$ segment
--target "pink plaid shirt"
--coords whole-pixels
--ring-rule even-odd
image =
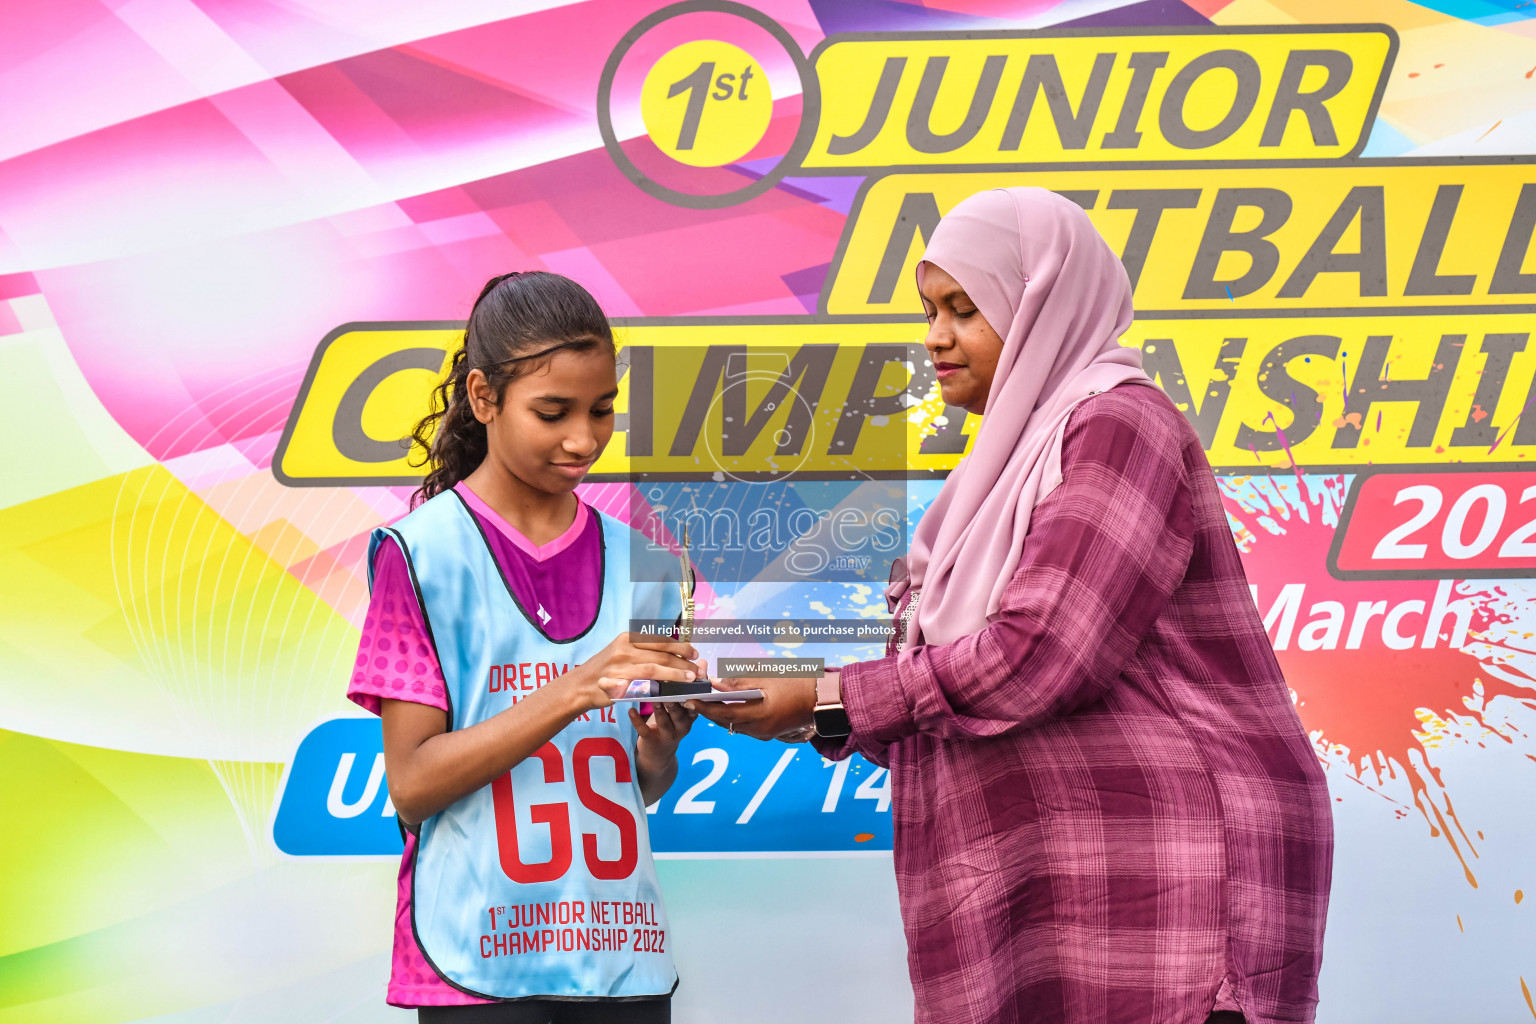
[[[1065,483],[1037,507],[1018,570],[996,619],[977,635],[843,668],[841,679],[854,734],[844,743],[816,742],[828,757],[859,751],[892,771],[897,876],[919,1022],[1030,1024],[1200,1024],[1212,1010],[1240,1010],[1251,1024],[1313,1021],[1331,867],[1332,823],[1325,779],[1252,602],[1215,481],[1195,432],[1161,391],[1125,386],[1082,403],[1070,423],[1063,454]]]

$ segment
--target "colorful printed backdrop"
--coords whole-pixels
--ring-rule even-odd
[[[406,511],[412,469],[386,449],[419,413],[441,351],[486,277],[512,269],[551,269],[582,281],[618,319],[622,346],[837,343],[841,358],[922,337],[909,271],[933,222],[965,194],[998,184],[1043,184],[1083,205],[1132,274],[1140,318],[1128,337],[1200,432],[1220,473],[1236,543],[1335,798],[1338,844],[1320,1020],[1513,1021],[1536,1018],[1536,817],[1536,475],[1536,347],[1529,344],[1536,303],[1536,7],[1511,0],[1144,0],[780,0],[651,6],[622,0],[262,3],[256,0],[34,0],[0,7],[0,418],[14,444],[0,505],[0,1022],[402,1021],[384,1002],[398,841],[373,765],[378,729],[343,698],[366,598],[367,534]],[[680,1021],[778,1021],[787,1003],[839,1021],[892,1021],[911,1013],[891,868],[888,781],[869,764],[833,767],[807,751],[757,746],[701,724],[683,752],[683,778],[652,817],[681,972]],[[884,384],[912,441],[907,505],[915,521],[974,429],[909,365]],[[763,592],[706,584],[707,612],[879,620],[876,588],[856,583]],[[587,500],[620,516],[631,507],[621,438]],[[377,361],[410,349],[406,361],[343,401]],[[830,660],[874,656],[869,644],[825,646]]]

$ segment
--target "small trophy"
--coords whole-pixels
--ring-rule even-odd
[[[679,586],[681,594],[682,611],[676,639],[690,643],[695,613],[694,595],[696,579],[689,555],[689,531],[685,526],[679,554],[681,572]]]
[[[675,639],[685,643],[690,642],[695,614],[695,602],[694,597],[696,578],[689,554],[689,532],[685,524],[680,546],[679,557],[681,571],[679,584],[682,608]],[[706,679],[693,682],[681,682],[661,681],[656,683],[658,696],[690,695],[708,693],[713,689],[711,683]]]
[[[652,714],[655,708],[650,702],[682,702],[690,700],[742,702],[763,698],[763,693],[760,689],[715,690],[708,678],[691,682],[639,680],[633,681],[623,696],[615,697],[615,701],[638,701],[637,711],[642,715]],[[682,607],[672,639],[686,643],[691,642],[695,616],[695,598],[696,577],[689,555],[689,535],[685,527],[681,542],[679,557],[681,575],[679,583]]]

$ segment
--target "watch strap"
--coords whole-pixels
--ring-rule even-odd
[[[842,705],[840,675],[834,670],[828,670],[816,681],[815,706],[834,705]]]
[[[813,712],[814,729],[818,735],[829,738],[847,737],[851,732],[851,723],[842,699],[840,675],[834,670],[829,670],[818,679],[816,689],[816,700]]]

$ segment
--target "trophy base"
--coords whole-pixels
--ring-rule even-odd
[[[712,684],[707,680],[691,682],[659,681],[654,685],[658,688],[654,696],[679,696],[705,694],[712,692]]]

